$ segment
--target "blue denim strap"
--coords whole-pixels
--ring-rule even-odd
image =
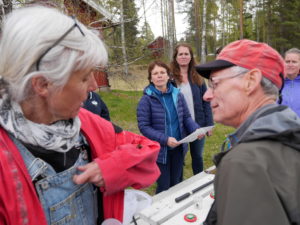
[[[41,176],[45,177],[51,175],[56,174],[55,170],[48,164],[46,162],[39,158],[34,157],[26,147],[19,141],[14,137],[11,134],[10,136],[11,138],[17,147],[22,157],[27,168],[29,174],[30,174],[32,181],[36,180],[37,177]]]

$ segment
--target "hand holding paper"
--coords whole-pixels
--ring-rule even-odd
[[[168,144],[168,146],[173,148],[176,147],[181,144],[182,143],[180,143],[173,137],[169,137],[168,140],[167,146]]]
[[[192,133],[186,137],[180,140],[179,143],[187,143],[192,142],[198,138],[198,136],[203,135],[204,135],[209,131],[211,131],[214,126],[207,126],[209,127],[205,127],[199,128]]]

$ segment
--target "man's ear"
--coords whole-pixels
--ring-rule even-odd
[[[41,76],[36,76],[31,79],[31,84],[34,91],[37,95],[43,96],[47,96],[49,92],[50,83],[49,82],[45,77]]]
[[[260,70],[258,69],[252,69],[245,75],[244,79],[245,79],[244,85],[244,89],[248,95],[249,94],[250,94],[260,86],[260,83],[262,78],[262,74]]]

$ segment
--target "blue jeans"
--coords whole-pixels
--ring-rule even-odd
[[[74,174],[78,174],[77,167],[88,163],[88,156],[86,150],[81,152],[75,164],[70,168],[57,174],[54,169],[48,164],[42,160],[33,156],[20,142],[13,138],[13,140],[20,152],[30,175],[33,181],[34,180],[39,177],[43,177],[35,182],[35,186],[39,199],[44,210],[47,221],[49,225],[71,225],[78,224],[95,225],[98,213],[97,200],[97,192],[93,185],[89,183],[78,185],[74,183],[72,179]]]
[[[157,185],[156,194],[158,193],[166,190],[182,181],[183,168],[184,156],[182,145],[181,145],[173,149],[167,151],[167,162],[166,164],[158,163],[157,164],[160,169],[161,174],[157,181]]]
[[[199,173],[203,171],[203,153],[205,141],[205,137],[200,140],[198,140],[198,139],[193,142],[190,143],[190,152],[192,161],[192,165],[193,173],[194,175]]]

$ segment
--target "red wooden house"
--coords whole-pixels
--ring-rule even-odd
[[[166,45],[166,40],[162,37],[160,36],[158,37],[153,41],[147,45],[148,49],[150,49],[152,52],[152,56],[155,58],[161,58],[163,56],[165,47]]]

